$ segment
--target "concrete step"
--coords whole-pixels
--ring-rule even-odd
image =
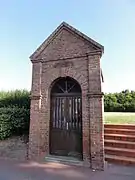
[[[106,153],[105,158],[105,160],[110,163],[122,164],[125,165],[134,165],[135,167],[135,158],[127,157],[112,155],[107,155]]]
[[[135,158],[135,149],[126,149],[122,148],[110,147],[105,147],[104,151],[105,149],[105,154],[112,155],[121,156],[126,157],[130,157]]]
[[[111,134],[105,133],[104,135],[104,139],[106,140],[110,140],[108,139],[113,140],[118,140],[131,142],[135,142],[135,135],[131,135],[119,134]]]
[[[135,149],[135,142],[131,142],[118,140],[112,140],[108,139],[110,140],[106,139],[104,141],[104,146],[106,147],[110,147],[123,148],[131,149]]]
[[[135,129],[124,129],[110,128],[105,128],[104,131],[106,134],[119,134],[130,135],[134,135],[135,137]]]
[[[126,125],[122,124],[104,124],[104,128],[109,128],[122,129],[131,129],[135,130],[135,125],[130,125],[124,124]]]
[[[45,162],[52,162],[61,163],[69,165],[85,166],[87,167],[86,163],[85,165],[83,161],[76,158],[71,157],[59,156],[51,155],[49,155],[45,157]]]

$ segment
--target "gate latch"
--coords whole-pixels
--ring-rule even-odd
[[[67,121],[67,125],[66,129],[68,130],[68,123]]]

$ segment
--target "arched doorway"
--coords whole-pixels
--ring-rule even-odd
[[[82,159],[82,107],[81,88],[77,81],[69,77],[64,77],[56,80],[53,85],[51,91],[51,110],[50,131],[50,154],[58,155],[63,156],[70,156],[77,157]]]

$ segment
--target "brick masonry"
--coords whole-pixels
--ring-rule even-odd
[[[103,51],[103,47],[94,41],[72,27],[66,23],[62,23],[52,34],[33,54],[30,58],[32,62],[33,69],[32,74],[31,104],[30,128],[29,143],[29,159],[41,159],[49,154],[49,143],[50,101],[50,93],[52,85],[55,80],[60,77],[64,77],[68,76],[76,80],[80,84],[82,91],[82,121],[83,153],[83,159],[84,163],[95,169],[104,169],[104,145],[103,112],[103,96],[101,90],[101,83],[102,79],[101,74],[100,59]]]

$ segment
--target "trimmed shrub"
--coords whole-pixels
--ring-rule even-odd
[[[19,135],[28,134],[29,130],[29,114],[29,109],[25,109],[24,107],[20,108],[16,106],[12,107],[5,108],[0,108],[0,139],[3,139],[8,137],[12,135]]]
[[[30,94],[28,91],[24,90],[17,90],[13,91],[9,91],[7,92],[1,91],[0,94],[0,139],[4,139],[12,135],[19,135],[28,134],[29,130],[29,122],[30,116],[29,118],[30,112],[30,100],[29,96]]]
[[[30,107],[30,99],[29,97],[30,93],[26,90],[16,90],[14,91],[7,91],[9,92],[1,91],[0,94],[0,108],[3,107],[7,107],[16,106],[21,108],[22,107],[26,107],[24,108],[29,109]]]
[[[8,137],[12,134],[12,127],[10,119],[10,113],[9,109],[4,108],[0,108],[0,140],[4,139]]]
[[[10,117],[12,129],[12,134],[15,135],[20,135],[25,134],[27,133],[28,135],[29,127],[29,122],[30,116],[29,118],[30,112],[30,110],[29,109],[25,109],[24,107],[21,108],[16,107],[9,109],[11,110]]]

